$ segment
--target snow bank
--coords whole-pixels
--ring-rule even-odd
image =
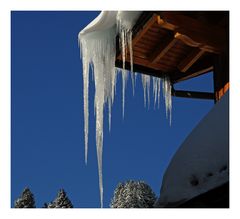
[[[229,93],[226,93],[219,103],[217,103],[214,107],[200,123],[196,127],[186,139],[182,145],[178,150],[171,161],[164,175],[160,194],[160,198],[158,202],[158,207],[164,206],[171,204],[184,202],[192,198],[219,186],[229,181]]]

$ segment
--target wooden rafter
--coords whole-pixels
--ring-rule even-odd
[[[158,25],[162,28],[164,28],[168,30],[175,31],[176,30],[176,26],[163,20],[159,15],[157,16],[156,14],[156,18]]]
[[[182,72],[185,72],[204,54],[204,51],[197,48],[195,48],[182,62],[178,65],[178,69]]]
[[[205,68],[198,71],[189,73],[185,76],[178,78],[180,79],[174,80],[173,84],[174,83],[177,83],[182,81],[190,79],[201,75],[212,71],[214,68],[215,67],[211,66],[206,68]]]
[[[143,27],[142,30],[136,34],[133,40],[132,44],[133,48],[134,46],[143,36],[151,27],[153,24],[157,22],[157,16],[153,15],[155,16],[152,16],[151,20],[150,18],[149,21],[144,25],[144,29]]]
[[[169,35],[159,44],[158,49],[157,47],[155,51],[153,51],[153,52],[149,60],[150,60],[151,63],[155,63],[161,59],[175,44],[177,40],[175,37],[174,39],[172,35]]]
[[[189,68],[184,74],[180,71],[177,71],[171,74],[171,77],[172,83],[177,83],[181,81],[182,81],[199,76],[206,73],[213,71],[214,67],[213,62],[214,64],[214,55],[210,53],[205,53],[202,57]]]
[[[140,72],[144,74],[152,75],[156,77],[160,77],[167,74],[170,78],[172,84],[195,77],[213,71],[219,74],[214,74],[215,90],[215,95],[223,90],[223,94],[226,89],[220,89],[225,85],[219,82],[219,78],[226,74],[229,70],[220,71],[215,61],[214,57],[222,56],[223,53],[227,53],[228,49],[228,16],[224,16],[224,25],[219,25],[222,18],[225,13],[220,13],[216,16],[209,13],[205,16],[206,12],[201,13],[200,16],[195,14],[195,12],[188,13],[186,12],[159,12],[144,12],[138,20],[133,28],[133,65],[134,71]],[[174,93],[175,95],[189,97],[198,97],[199,93],[192,93],[182,91]],[[116,62],[116,67],[122,67],[122,57],[118,46]],[[130,69],[130,59],[129,52],[126,56],[126,69]],[[224,79],[225,84],[229,79]],[[206,95],[212,98],[212,94]]]
[[[178,31],[175,35],[175,39],[176,38],[180,40],[187,45],[191,47],[197,47],[202,50],[206,52],[217,53],[219,53],[219,50],[211,46],[203,44],[200,43],[195,41],[189,37],[185,35],[181,34]]]
[[[187,45],[191,47],[201,47],[201,44],[197,42],[196,42],[187,36],[182,34],[178,32],[177,31],[174,37],[180,40]]]

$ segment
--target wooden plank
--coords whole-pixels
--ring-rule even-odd
[[[197,48],[196,48],[178,65],[178,69],[182,72],[185,72],[204,54],[204,51]]]
[[[149,59],[151,63],[155,63],[161,59],[175,44],[177,40],[175,37],[174,39],[172,35],[167,35],[169,36],[165,37],[161,43],[159,43],[159,45],[153,52],[150,58]]]
[[[218,102],[222,97],[229,89],[229,82],[225,84],[224,87],[219,90],[215,92],[215,97]]]
[[[140,52],[136,50],[135,50],[133,54],[133,57],[137,57],[141,58],[146,59],[148,58],[146,53]]]
[[[147,49],[136,46],[135,46],[133,50],[133,55],[135,55],[135,52],[144,53],[142,54],[147,54],[148,52],[148,50]],[[121,58],[121,57],[120,56],[120,58]]]
[[[149,38],[149,39],[146,37],[142,37],[141,40],[140,39],[136,45],[135,43],[135,46],[139,46],[142,47],[140,46],[145,45],[145,47],[150,48],[155,47],[157,43],[158,45],[159,41],[158,38],[156,41],[156,38]]]
[[[155,46],[153,45],[151,45],[147,43],[138,43],[132,48],[135,49],[136,47],[141,48],[147,50],[153,50],[151,49]]]
[[[157,64],[153,64],[146,59],[139,57],[135,57],[134,55],[133,59],[133,63],[135,64],[142,65],[146,67],[152,68],[156,70],[159,70],[159,65]],[[126,57],[126,62],[130,62],[130,61],[129,57]],[[120,58],[117,60],[121,60]]]
[[[139,40],[137,44],[138,44],[143,41],[147,42],[146,41],[149,43],[149,42],[158,43],[160,40],[161,35],[163,35],[166,33],[162,34],[160,33],[153,35],[155,34],[152,34],[149,30],[145,35],[144,34],[140,40]]]
[[[161,71],[153,69],[154,68],[149,68],[145,66],[136,64],[134,62],[133,68],[134,72],[136,72],[149,75],[151,76],[158,77],[162,78],[164,75]],[[122,60],[116,60],[115,65],[116,67],[121,68],[122,68]],[[125,68],[128,70],[132,69],[131,68],[130,63],[128,62],[125,63]]]
[[[142,37],[151,27],[153,24],[157,22],[157,17],[155,14],[154,17],[153,15],[151,19],[149,19],[149,20],[144,26],[144,28],[134,36],[132,44],[133,48],[134,46]]]

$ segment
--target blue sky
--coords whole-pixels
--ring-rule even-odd
[[[95,121],[93,109],[94,87],[92,82],[90,86],[89,156],[87,167],[84,161],[84,140],[82,68],[77,40],[78,32],[97,16],[99,12],[80,11],[58,12],[25,12],[12,12],[11,19],[11,126],[11,207],[26,185],[30,188],[35,196],[37,207],[42,207],[44,202],[52,201],[60,188],[64,188],[75,207],[91,208],[100,207],[96,150],[95,141]],[[108,207],[114,190],[118,183],[129,179],[138,180],[143,180],[151,186],[158,197],[164,172],[172,156],[193,128],[213,106],[213,101],[178,98],[173,98],[172,123],[171,128],[165,116],[165,105],[161,97],[160,109],[154,109],[152,98],[150,109],[144,108],[143,91],[140,78],[137,79],[136,92],[133,98],[132,93],[131,83],[129,79],[126,93],[125,116],[123,121],[122,116],[121,81],[119,77],[117,88],[117,93],[112,112],[112,128],[109,134],[107,115],[105,119],[104,134],[103,161],[104,207]],[[212,73],[199,78],[177,84],[175,88],[179,89],[213,91]]]

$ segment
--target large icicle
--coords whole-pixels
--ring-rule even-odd
[[[119,42],[120,48],[122,55],[123,66],[122,75],[123,73],[122,80],[122,85],[123,83],[122,92],[122,99],[123,115],[124,117],[125,97],[125,92],[127,77],[127,73],[125,69],[125,63],[129,53],[131,75],[132,83],[133,94],[134,96],[135,84],[135,74],[133,71],[133,58],[132,37],[132,28],[135,23],[141,12],[135,11],[119,11],[116,18],[117,22],[117,28],[119,36]]]
[[[89,87],[89,64],[86,55],[82,55],[83,69],[83,79],[84,95],[83,93],[84,99],[84,126],[85,144],[85,164],[87,164],[88,150],[88,136],[89,124],[88,126],[89,118],[88,103],[88,99],[89,93],[88,95]],[[81,45],[84,47],[86,45]],[[84,42],[82,43],[84,44]]]
[[[156,101],[159,109],[160,101],[160,90],[161,82],[161,78],[156,77],[152,77],[153,83],[153,87],[154,103],[154,109],[156,105]]]
[[[142,74],[142,82],[144,94],[144,105],[146,108],[146,102],[148,102],[148,108],[150,105],[150,90],[151,76],[144,74]]]
[[[95,85],[95,96],[94,103],[96,118],[96,138],[97,156],[98,162],[99,184],[101,204],[101,208],[103,205],[103,194],[102,171],[102,160],[103,138],[103,119],[104,107],[105,103],[108,103],[109,113],[109,124],[110,126],[111,114],[111,108],[114,98],[116,80],[115,61],[115,56],[116,50],[115,45],[116,31],[115,27],[109,29],[85,34],[80,36],[80,41],[83,66],[84,94],[84,98],[85,134],[85,158],[87,162],[88,138],[88,91],[89,65],[91,65],[93,70],[94,79]]]
[[[130,67],[132,80],[133,96],[135,85],[136,75],[133,71],[133,54],[132,29],[141,12],[135,11],[120,11],[116,12],[103,12],[99,18],[80,32],[79,38],[80,42],[83,67],[84,120],[85,160],[87,164],[88,148],[89,113],[89,105],[88,101],[89,91],[89,73],[91,68],[95,86],[94,110],[96,118],[96,141],[98,165],[99,183],[101,206],[103,208],[103,191],[102,168],[103,133],[104,121],[104,108],[106,104],[108,108],[109,130],[111,129],[111,111],[116,89],[117,74],[120,71],[122,75],[122,99],[123,115],[124,117],[125,99],[125,92],[128,76],[128,70],[125,69],[125,63],[126,61],[130,62]],[[165,99],[166,111],[166,116],[170,118],[170,125],[171,123],[171,111],[172,107],[171,92],[171,84],[168,77],[164,77],[162,81],[163,93]],[[144,102],[145,106],[148,101],[148,108],[150,104],[150,92],[151,76],[142,74],[142,82],[144,93]],[[158,107],[160,100],[160,92],[161,78],[153,78],[154,107],[158,101]],[[116,48],[116,35],[119,34],[119,45],[122,56],[123,65],[121,70],[115,68]]]
[[[123,69],[121,73],[122,73],[122,114],[124,119],[125,107],[125,92],[127,83],[128,75],[128,71],[125,69]]]
[[[169,114],[169,118],[170,124],[171,126],[171,121],[172,117],[171,113],[172,109],[172,99],[171,90],[172,88],[171,83],[169,77],[165,76],[163,79],[163,93],[165,100],[166,115],[167,119]]]

